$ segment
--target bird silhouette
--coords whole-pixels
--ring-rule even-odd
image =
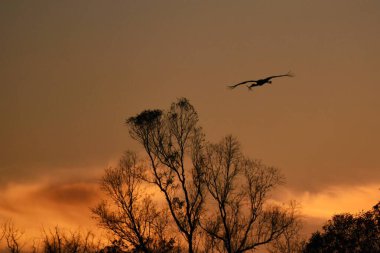
[[[254,80],[250,80],[241,82],[234,85],[228,86],[231,89],[233,89],[239,86],[244,84],[251,83],[251,84],[247,86],[250,89],[257,86],[261,86],[267,83],[272,83],[271,79],[281,77],[295,77],[293,76],[295,75],[290,72],[286,73],[288,74],[270,76],[262,79]]]

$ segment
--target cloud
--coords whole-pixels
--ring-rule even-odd
[[[319,191],[314,192],[304,191],[298,191],[287,188],[278,189],[274,195],[274,199],[284,201],[293,199],[300,203],[302,214],[307,217],[326,220],[332,217],[333,215],[341,213],[357,213],[364,210],[365,211],[371,209],[380,199],[379,184],[368,184],[364,185],[345,185],[329,186]]]
[[[57,184],[51,184],[43,186],[32,194],[34,199],[38,199],[44,201],[48,203],[55,203],[61,205],[86,205],[92,203],[97,200],[98,194],[98,186],[92,183],[76,182],[67,182],[69,183]]]
[[[49,175],[33,182],[20,182],[8,183],[0,192],[0,222],[10,218],[14,221],[15,225],[25,231],[25,235],[32,237],[39,237],[43,228],[48,229],[58,225],[63,228],[74,229],[79,227],[92,230],[97,230],[96,222],[92,218],[90,207],[95,206],[102,195],[98,183],[100,177],[79,172],[76,177],[63,173],[53,177]],[[354,213],[369,209],[379,201],[379,184],[364,184],[362,185],[344,185],[326,186],[322,190],[308,191],[283,186],[275,191],[272,197],[275,202],[281,203],[296,200],[301,206],[300,210],[303,221],[303,234],[307,237],[313,232],[321,228],[323,224],[335,214],[347,212]]]
[[[95,222],[92,218],[90,208],[96,204],[99,198],[100,192],[97,181],[59,181],[50,179],[32,183],[12,183],[7,185],[0,193],[0,222],[10,219],[14,222],[17,227],[25,231],[25,235],[29,237],[40,237],[43,228],[48,229],[58,225],[60,228],[74,229],[82,228],[91,230],[95,230],[96,226]]]
[[[94,180],[98,178],[103,173],[104,169],[114,164],[116,159],[110,159],[102,164],[81,166],[72,166],[42,165],[28,164],[30,165],[22,164],[16,164],[12,166],[0,166],[0,174],[5,175],[2,177],[0,177],[0,189],[5,187],[9,184],[31,184],[42,180],[46,181],[81,180]]]
[[[277,204],[289,202],[295,200],[299,208],[299,212],[303,225],[302,234],[307,238],[314,232],[321,229],[324,224],[336,214],[345,213],[350,213],[355,214],[364,211],[370,210],[380,199],[379,184],[364,184],[360,185],[343,185],[327,186],[320,190],[307,191],[296,188],[292,188],[284,186],[277,189],[273,192],[272,199]]]
[[[334,167],[331,165],[321,166],[321,168],[306,166],[303,168],[291,169],[283,170],[286,177],[287,184],[295,190],[298,191],[308,191],[314,193],[320,192],[335,186],[339,188],[348,187],[348,188],[366,185],[378,185],[380,188],[380,175],[378,166],[361,168],[363,167],[346,167],[346,165]]]

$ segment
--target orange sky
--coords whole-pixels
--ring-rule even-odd
[[[376,0],[338,0],[334,1],[276,0],[214,0],[126,1],[1,1],[0,6],[0,153],[0,219],[13,218],[16,224],[27,229],[35,229],[57,223],[69,226],[92,224],[88,208],[96,202],[97,181],[104,168],[117,161],[125,149],[142,150],[130,137],[123,123],[126,118],[148,108],[167,108],[177,97],[187,97],[196,108],[207,137],[210,141],[217,141],[227,134],[233,134],[239,139],[246,154],[280,168],[287,179],[286,187],[274,196],[279,201],[294,199],[302,203],[303,213],[314,224],[325,220],[335,213],[345,211],[354,212],[371,208],[379,199],[380,171],[379,147],[380,139],[380,76],[378,72],[380,57],[380,2]],[[244,87],[230,91],[225,86],[240,81],[285,73],[290,70],[296,74],[295,78],[275,79],[273,83],[248,92]]]

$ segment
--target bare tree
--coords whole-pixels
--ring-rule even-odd
[[[302,227],[301,221],[297,218],[294,223],[287,227],[284,231],[277,239],[272,242],[268,249],[269,253],[299,253],[303,252],[306,242],[302,237],[300,234]]]
[[[42,252],[49,253],[54,253],[59,252],[66,253],[85,253],[98,252],[100,249],[100,242],[96,240],[94,234],[90,232],[84,233],[84,234],[79,231],[75,232],[65,232],[61,229],[55,226],[54,230],[44,231],[44,237],[42,241]],[[38,247],[34,246],[34,252],[39,252]]]
[[[105,228],[112,233],[120,246],[125,249],[131,248],[138,252],[166,252],[173,248],[174,238],[167,239],[166,234],[166,226],[168,222],[164,215],[164,211],[158,211],[156,206],[150,197],[143,191],[142,184],[143,168],[138,165],[137,159],[135,153],[127,152],[120,161],[119,167],[107,169],[105,175],[102,180],[102,188],[111,199],[113,203],[109,204],[104,201],[92,210],[101,226]]]
[[[24,233],[15,227],[14,223],[10,220],[4,222],[1,226],[2,233],[0,235],[0,241],[4,238],[8,248],[11,253],[17,253],[21,252],[22,245],[21,247],[20,243],[21,239]]]
[[[180,98],[177,102],[172,104],[169,110],[166,112],[159,110],[146,110],[134,117],[130,117],[127,121],[130,131],[130,135],[143,146],[148,156],[150,173],[145,179],[156,186],[163,194],[172,217],[177,227],[184,237],[187,243],[189,253],[194,252],[196,246],[195,239],[200,218],[204,203],[204,193],[205,189],[203,181],[203,157],[202,153],[203,135],[198,124],[198,117],[196,111],[186,98]]]
[[[284,210],[279,207],[273,206],[265,206],[269,191],[274,187],[281,182],[281,177],[277,169],[266,166],[257,161],[253,161],[245,158],[241,153],[239,143],[232,136],[228,136],[219,143],[208,145],[205,157],[205,162],[207,168],[204,175],[208,191],[215,206],[215,211],[205,219],[203,227],[207,232],[211,239],[220,243],[213,246],[216,250],[223,252],[243,252],[254,249],[261,245],[267,244],[281,235],[294,221],[293,212]]]

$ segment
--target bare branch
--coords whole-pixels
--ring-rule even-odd
[[[2,233],[0,234],[0,241],[2,240],[1,239],[5,239],[8,248],[11,253],[17,253],[21,252],[22,246],[23,245],[20,245],[21,238],[23,237],[24,232],[20,231],[19,229],[15,227],[14,223],[10,220],[4,222],[1,226]]]
[[[188,244],[189,252],[194,252],[194,238],[198,225],[204,202],[203,163],[203,135],[198,125],[198,117],[194,108],[186,98],[180,98],[177,102],[172,104],[166,113],[160,110],[154,110],[144,111],[140,114],[127,120],[127,124],[130,129],[130,133],[133,138],[143,145],[150,161],[150,168],[152,180],[148,180],[154,183],[164,195],[171,215],[180,232],[183,234]],[[190,158],[191,163],[190,167],[187,161],[187,157]]]
[[[210,144],[207,149],[206,156],[206,170],[204,176],[209,194],[216,205],[216,209],[203,222],[202,226],[211,238],[215,239],[222,244],[226,252],[244,252],[255,248],[260,245],[266,244],[277,238],[293,221],[293,217],[291,213],[277,207],[265,208],[264,204],[268,197],[268,192],[283,181],[277,169],[263,165],[262,163],[244,158],[240,151],[240,146],[236,139],[230,136],[226,136],[222,141],[217,144]]]
[[[92,211],[101,226],[111,232],[116,238],[120,242],[120,246],[126,249],[131,248],[144,252],[157,252],[158,248],[168,247],[172,247],[174,242],[163,235],[165,231],[162,226],[158,226],[162,214],[157,208],[155,204],[149,196],[143,192],[142,185],[144,181],[144,171],[143,167],[139,165],[135,154],[131,152],[127,152],[120,161],[119,166],[115,168],[111,168],[107,169],[101,183],[102,188],[112,201],[110,204],[104,201],[99,203]]]

